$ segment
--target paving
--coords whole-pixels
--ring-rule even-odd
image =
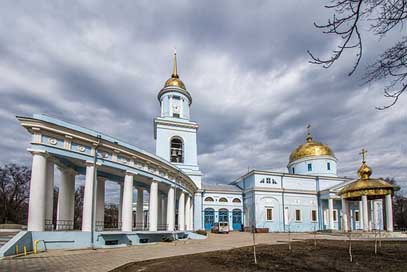
[[[0,260],[0,271],[99,271],[97,272],[107,271],[130,262],[159,258],[229,249],[252,245],[252,234],[243,232],[233,232],[228,234],[209,234],[208,238],[204,240],[180,240],[169,243],[162,243],[139,245],[118,248],[102,249],[94,250],[90,249],[76,250],[52,250],[34,255],[30,255]],[[267,244],[286,243],[288,240],[288,233],[260,233],[256,235],[256,244]],[[290,239],[294,241],[309,239],[314,239],[314,234],[295,233],[290,235]],[[315,237],[319,239],[343,239],[343,236],[338,236],[319,234]]]

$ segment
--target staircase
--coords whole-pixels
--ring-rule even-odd
[[[5,232],[0,232],[0,248],[4,245],[18,233],[18,231],[9,231]]]

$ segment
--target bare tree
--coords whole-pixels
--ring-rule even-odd
[[[9,223],[26,224],[28,211],[29,187],[31,176],[31,171],[28,167],[15,164],[8,164],[0,168],[0,223]]]
[[[77,187],[75,191],[75,197],[74,216],[74,228],[76,229],[80,229],[82,224],[82,213],[83,209],[84,193],[84,186],[82,185],[78,187]]]
[[[333,16],[326,24],[314,24],[318,29],[322,29],[324,34],[332,34],[340,38],[340,42],[337,47],[327,59],[320,58],[307,51],[311,58],[311,63],[321,65],[325,68],[331,67],[342,55],[346,51],[350,50],[354,52],[356,58],[353,66],[348,75],[352,75],[356,70],[359,65],[362,58],[363,49],[362,28],[363,23],[369,23],[370,27],[368,31],[376,35],[381,39],[394,30],[404,31],[404,23],[407,18],[407,0],[331,0],[331,4],[324,7],[335,12]],[[384,96],[391,99],[390,104],[376,108],[382,110],[388,108],[396,104],[399,98],[405,91],[407,87],[407,36],[401,36],[400,40],[381,54],[377,60],[368,66],[364,76],[364,83],[369,83],[380,80],[387,80],[388,82],[384,90]]]

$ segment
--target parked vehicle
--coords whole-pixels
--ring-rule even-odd
[[[229,232],[229,227],[228,222],[215,222],[212,227],[211,232],[216,233],[224,233],[228,234]]]

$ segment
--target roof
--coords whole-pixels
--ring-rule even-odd
[[[204,183],[202,184],[202,188],[203,190],[212,191],[216,191],[233,192],[242,192],[242,189],[241,189],[235,185],[223,184],[212,184]]]

